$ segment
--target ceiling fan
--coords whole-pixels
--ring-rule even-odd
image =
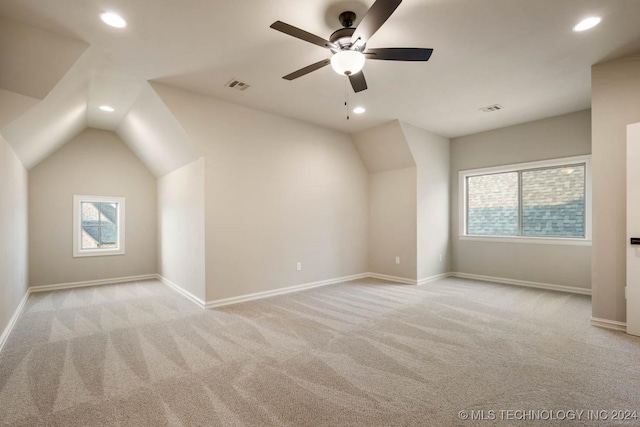
[[[337,73],[348,77],[355,93],[368,89],[362,70],[366,59],[405,61],[428,61],[434,49],[420,48],[382,48],[366,49],[366,43],[384,23],[398,7],[402,0],[377,0],[366,13],[357,28],[351,27],[356,18],[355,12],[347,11],[340,14],[339,19],[343,27],[332,33],[328,40],[315,35],[281,21],[275,22],[269,27],[289,35],[330,50],[333,54],[331,58],[320,61],[282,77],[287,80],[293,80],[330,64]]]

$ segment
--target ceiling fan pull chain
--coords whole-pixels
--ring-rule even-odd
[[[346,110],[347,120],[349,120],[349,115],[348,96],[348,78],[349,77],[345,76],[345,106]]]

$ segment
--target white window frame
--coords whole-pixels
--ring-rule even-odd
[[[119,197],[99,196],[79,195],[73,195],[73,257],[109,256],[110,255],[121,255],[125,254],[125,197]],[[93,249],[82,249],[82,229],[81,216],[82,218],[81,205],[82,202],[118,203],[117,218],[117,224],[118,244],[116,248]]]
[[[459,171],[459,188],[458,192],[459,208],[459,240],[494,242],[511,243],[524,243],[562,245],[591,246],[592,213],[591,182],[591,155],[578,156],[531,162],[468,170]],[[471,235],[467,234],[467,190],[466,186],[468,177],[482,175],[521,171],[531,169],[539,169],[566,166],[578,164],[585,164],[585,237],[513,236]]]

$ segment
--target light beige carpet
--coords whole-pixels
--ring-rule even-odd
[[[362,280],[211,310],[202,310],[160,283],[153,281],[33,294],[0,356],[0,421],[6,425],[237,426],[364,426],[617,425],[632,426],[640,422],[552,421],[533,422],[503,419],[500,410],[640,410],[640,340],[626,335],[589,326],[590,298],[583,296],[447,278],[421,287],[396,285],[373,280]],[[459,419],[459,411],[485,411],[484,416],[495,420],[476,421]]]

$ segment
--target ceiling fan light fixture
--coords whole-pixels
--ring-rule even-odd
[[[365,62],[365,55],[358,51],[352,50],[343,50],[334,54],[331,58],[331,65],[335,72],[341,75],[345,75],[347,76],[356,74],[362,70]]]
[[[594,16],[596,17],[590,17],[585,19],[581,21],[573,27],[573,31],[575,32],[579,32],[587,30],[592,28],[599,24],[601,20],[601,17],[600,17]]]

